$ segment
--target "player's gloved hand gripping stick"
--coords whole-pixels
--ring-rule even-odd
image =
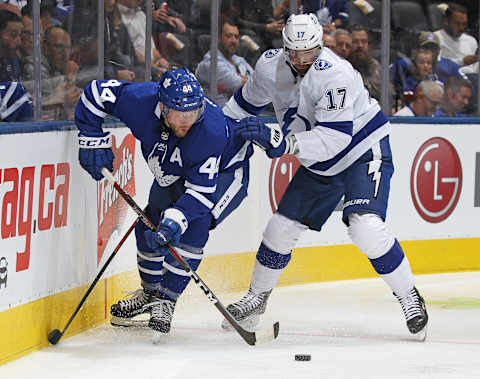
[[[225,318],[245,341],[250,345],[269,342],[277,338],[279,331],[279,322],[277,322],[271,327],[261,331],[253,332],[248,331],[243,328],[227,310],[226,308],[192,268],[182,258],[171,245],[166,245],[172,255],[193,280],[197,286],[201,288],[203,292]],[[153,231],[157,231],[157,227],[152,222],[144,212],[136,203],[118,184],[115,180],[112,174],[105,166],[101,171],[103,175],[114,187],[120,195],[131,207],[148,228]]]

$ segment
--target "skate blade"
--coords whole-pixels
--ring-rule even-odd
[[[417,333],[413,335],[415,340],[416,341],[420,342],[424,342],[426,340],[427,334],[427,326],[425,326],[422,330]]]
[[[132,318],[123,318],[115,316],[112,316],[110,322],[112,326],[131,327],[148,327],[149,319],[150,318],[149,314],[142,314],[136,316]]]
[[[260,320],[260,315],[256,315],[241,321],[238,321],[238,324],[243,328],[248,331],[254,331]],[[234,329],[232,325],[225,318],[222,322],[221,326],[223,330],[228,331],[234,331]]]

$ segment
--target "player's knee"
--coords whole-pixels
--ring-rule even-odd
[[[292,220],[276,212],[271,218],[264,232],[262,241],[269,249],[282,254],[288,254],[295,246],[301,234],[309,228],[295,220]]]
[[[396,239],[388,230],[382,219],[377,214],[357,214],[355,213],[348,216],[349,220],[348,234],[355,245],[365,254],[371,259],[377,258],[385,254],[393,245]]]

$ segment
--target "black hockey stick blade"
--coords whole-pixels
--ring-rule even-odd
[[[59,329],[55,329],[49,333],[48,336],[48,340],[52,345],[56,345],[60,339],[63,335],[63,334]]]

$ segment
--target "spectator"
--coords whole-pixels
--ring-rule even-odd
[[[44,119],[53,120],[72,119],[74,108],[81,95],[82,90],[75,85],[76,77],[78,70],[78,65],[72,60],[70,60],[71,44],[69,33],[59,27],[54,26],[49,28],[45,32],[45,38],[42,45],[41,70],[42,88],[42,96],[44,111]],[[34,66],[33,57],[29,56],[24,67],[25,79],[29,81],[24,83],[31,93],[33,89],[34,71]]]
[[[153,28],[152,32],[156,47],[162,56],[163,56],[169,61],[171,65],[178,66],[185,66],[189,64],[191,60],[193,44],[192,30],[187,27],[184,21],[183,7],[185,0],[180,1],[172,0],[153,0],[153,7],[152,15],[153,23]]]
[[[403,65],[395,63],[390,67],[390,77],[392,81],[398,97],[402,100],[403,104],[408,104],[413,96],[415,88],[420,81],[427,79],[435,81],[439,81],[437,76],[433,72],[434,57],[432,51],[424,48],[420,48],[414,52],[414,56],[412,60],[412,66],[411,64],[406,71]]]
[[[40,4],[40,30],[43,32],[53,25],[52,18],[52,14],[56,6],[56,0],[42,0]],[[27,0],[27,4],[22,9],[22,15],[25,16],[33,17],[33,0]]]
[[[370,54],[369,37],[367,29],[361,25],[357,24],[351,26],[351,37],[352,43],[351,52],[348,59],[354,68],[359,71],[363,79],[365,86],[369,92],[370,96],[378,100],[381,98],[381,68],[380,63]]]
[[[283,19],[275,20],[273,16],[272,0],[231,0],[231,7],[229,15],[239,27],[240,34],[250,36],[261,47],[255,51],[260,53],[267,49],[274,47],[279,47],[283,46],[281,35],[282,30],[285,24]]]
[[[439,37],[441,53],[442,57],[451,59],[461,67],[461,71],[466,74],[479,72],[479,66],[478,62],[480,57],[478,53],[478,43],[475,38],[469,35],[464,32],[467,26],[467,8],[461,5],[450,3],[446,9],[443,24],[443,29],[439,30],[434,33]]]
[[[23,27],[21,35],[21,43],[18,50],[18,53],[22,66],[27,62],[25,61],[27,56],[33,56],[33,23],[32,19],[28,16],[23,16],[22,21]]]
[[[145,61],[146,23],[146,15],[139,7],[143,0],[117,0],[117,4],[123,23],[126,27],[131,41],[135,49],[137,62],[143,65]],[[151,51],[152,67],[157,74],[155,79],[159,79],[162,72],[169,68],[169,63],[159,52],[155,46],[153,38],[152,37],[151,46]]]
[[[20,7],[21,6],[8,3],[1,3],[0,6],[0,11],[5,10],[14,13],[20,17],[21,17],[21,14]]]
[[[253,68],[249,65],[245,59],[235,54],[239,45],[239,32],[238,28],[231,20],[227,20],[223,24],[219,33],[217,71],[217,97],[214,99],[218,105],[223,106],[235,91],[245,83],[253,72]],[[211,59],[210,52],[207,52],[197,68],[195,74],[202,85],[208,92],[208,87],[210,80],[210,71]]]
[[[348,12],[348,0],[303,0],[302,13],[314,13],[323,27],[324,33],[331,33],[340,28],[345,28],[348,22],[349,13]]]
[[[348,59],[349,55],[350,55],[352,47],[352,38],[350,32],[344,29],[336,29],[333,35],[335,38],[336,42],[336,46],[335,50],[336,54],[344,58],[344,59]]]
[[[450,59],[442,57],[440,54],[440,43],[439,39],[437,35],[431,32],[420,32],[418,39],[418,47],[420,48],[429,49],[433,54],[434,60],[433,71],[437,76],[442,83],[446,84],[448,78],[453,76],[467,79],[464,74],[460,72],[460,68],[455,62]]]
[[[424,80],[419,83],[415,89],[415,96],[413,101],[406,105],[396,113],[393,116],[407,116],[428,117],[432,117],[441,104],[444,93],[443,87],[440,83],[429,80]]]
[[[472,96],[472,85],[470,81],[460,78],[452,77],[447,81],[441,106],[434,114],[435,117],[467,117],[465,111],[469,103]]]
[[[322,37],[324,47],[327,47],[333,51],[337,50],[336,49],[336,41],[335,37],[331,34],[324,33]]]
[[[29,95],[21,84],[17,82],[4,82],[0,84],[0,122],[28,121],[33,119],[33,109],[31,100]]]
[[[21,44],[21,33],[23,28],[22,19],[16,14],[7,10],[0,10],[0,82],[20,81],[21,77],[21,68],[19,59],[15,53]]]

